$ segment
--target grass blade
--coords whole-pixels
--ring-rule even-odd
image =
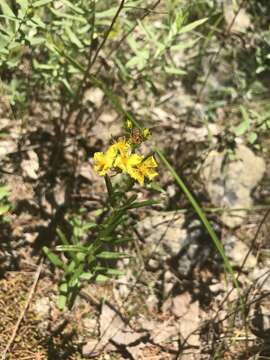
[[[162,152],[158,147],[154,147],[154,149],[163,163],[174,178],[180,188],[184,193],[187,198],[196,212],[207,231],[210,237],[222,258],[223,260],[225,269],[229,274],[233,283],[237,290],[241,301],[241,305],[244,306],[244,303],[241,295],[241,291],[233,269],[228,258],[225,253],[224,248],[222,244],[218,238],[213,228],[207,218],[204,212],[196,200],[172,166],[168,161]]]

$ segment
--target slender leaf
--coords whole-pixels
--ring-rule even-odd
[[[56,251],[69,252],[87,252],[88,249],[86,247],[78,245],[59,245],[55,247]]]
[[[58,307],[61,311],[62,310],[65,308],[67,301],[67,296],[63,294],[60,294],[58,298]]]
[[[94,274],[90,272],[84,272],[80,275],[80,279],[83,280],[91,280],[94,276]]]
[[[97,258],[106,259],[117,259],[131,257],[128,254],[124,253],[116,252],[104,251],[96,255]]]
[[[159,148],[155,147],[155,150],[158,155],[163,163],[175,179],[180,188],[184,193],[196,212],[206,229],[223,260],[225,268],[230,275],[231,279],[237,290],[241,300],[242,307],[244,307],[244,303],[242,299],[241,292],[238,282],[235,276],[234,271],[229,260],[226,255],[222,244],[218,238],[213,228],[209,222],[205,214],[195,199],[182,180],[178,175],[174,169],[165,157],[162,152]]]
[[[97,275],[95,280],[97,281],[95,282],[104,282],[110,280],[110,277],[108,276],[106,276],[102,274],[99,274]]]
[[[154,200],[145,200],[147,201],[136,202],[128,206],[128,209],[132,209],[139,208],[147,206],[157,205],[161,202],[160,201]]]
[[[15,14],[13,12],[10,7],[5,0],[1,0],[0,2],[0,6],[2,10],[3,14],[9,17],[13,17],[16,18]]]
[[[43,6],[48,4],[52,2],[54,0],[38,0],[34,2],[33,1],[32,5],[34,8]]]
[[[200,19],[191,23],[187,25],[182,27],[179,31],[178,34],[181,34],[192,31],[193,30],[204,23],[209,19],[207,18],[202,18],[204,19]]]
[[[47,247],[43,247],[43,250],[45,254],[52,263],[54,265],[57,267],[64,269],[65,267],[65,265],[63,261]]]

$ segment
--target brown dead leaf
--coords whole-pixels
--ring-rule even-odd
[[[152,331],[150,337],[154,344],[160,345],[172,340],[172,338],[176,338],[177,341],[178,337],[178,330],[176,326],[165,322],[166,323],[157,323],[155,327]]]
[[[120,345],[124,345],[126,346],[135,343],[146,335],[146,332],[137,332],[133,330],[130,326],[126,324],[120,316],[113,308],[106,304],[103,304],[100,320],[100,331],[101,337],[107,341],[112,340],[116,343]]]
[[[200,322],[200,310],[198,301],[193,302],[189,293],[186,292],[177,296],[173,300],[173,306],[172,311],[179,319],[178,324],[178,328],[181,335],[184,339],[187,339],[187,344],[194,346],[199,346],[200,342],[199,335],[194,332],[199,328]]]
[[[103,343],[97,340],[92,339],[87,342],[88,343],[84,345],[82,349],[82,353],[84,357],[95,357],[97,356],[104,351],[108,351],[108,352],[117,350],[116,349],[115,346],[109,342],[106,344]]]
[[[88,356],[98,352],[98,353],[104,350],[107,346],[111,340],[112,344],[123,346],[131,346],[138,343],[141,340],[147,335],[147,332],[138,332],[132,329],[112,307],[105,303],[104,303],[102,307],[100,318],[100,340],[92,340],[87,343],[83,348],[83,354]]]
[[[181,317],[185,315],[188,311],[189,305],[191,301],[191,297],[189,293],[187,292],[184,293],[179,295],[173,298],[173,303],[172,310],[173,314],[177,317]]]
[[[199,302],[197,301],[190,304],[188,311],[180,320],[179,318],[179,330],[181,335],[186,339],[188,344],[194,346],[199,346],[200,344],[200,339],[199,335],[194,332],[199,328],[200,323],[199,312]]]

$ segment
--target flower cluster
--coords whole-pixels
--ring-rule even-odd
[[[110,146],[108,150],[105,153],[101,152],[96,152],[94,155],[94,169],[100,176],[104,176],[110,169],[115,169],[123,172],[128,174],[132,178],[139,182],[142,187],[144,185],[145,177],[151,180],[159,174],[155,170],[157,164],[153,156],[151,156],[145,159],[141,156],[133,152],[133,148],[131,143],[124,138],[120,138],[117,142]]]

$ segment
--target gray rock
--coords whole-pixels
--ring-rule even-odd
[[[187,236],[187,233],[183,226],[185,220],[184,216],[174,213],[167,213],[153,212],[152,215],[146,218],[138,223],[138,231],[143,235],[146,242],[150,247],[150,251],[155,253],[158,252],[165,259],[178,255],[183,246],[185,240]]]
[[[262,178],[265,171],[265,163],[263,159],[255,155],[250,149],[243,145],[238,145],[235,151],[235,160],[230,160],[226,153],[214,151],[210,152],[205,161],[201,172],[202,180],[203,178],[208,193],[214,206],[229,208],[230,210],[237,209],[242,209],[236,211],[226,212],[222,215],[221,219],[228,227],[233,228],[237,227],[243,222],[246,215],[245,209],[251,208],[252,204],[251,191],[257,186]]]
[[[50,306],[50,301],[48,297],[44,297],[37,299],[33,306],[33,309],[34,311],[40,319],[48,319],[50,315],[51,305]]]
[[[270,291],[270,269],[268,268],[264,268],[258,269],[260,268],[254,268],[254,269],[249,275],[249,276],[253,283],[255,283],[255,287],[263,291]]]
[[[209,257],[212,250],[212,243],[209,235],[199,220],[193,220],[187,227],[187,235],[183,246],[181,251],[175,259],[173,259],[177,261],[177,270],[179,275],[184,276],[188,276],[192,269],[203,264]],[[219,230],[216,224],[212,224],[217,234]]]
[[[40,333],[45,334],[49,326],[49,321],[51,310],[51,305],[50,301],[48,297],[41,297],[43,298],[38,298],[34,304],[33,305],[33,310],[35,313],[39,321],[37,325],[37,327]]]
[[[224,240],[224,246],[225,252],[231,262],[233,266],[241,267],[248,253],[248,256],[246,260],[244,265],[244,269],[248,270],[252,269],[256,266],[257,262],[257,261],[256,257],[252,254],[252,252],[249,253],[249,248],[245,243],[238,239],[234,236],[226,236]]]
[[[151,254],[155,254],[155,260],[158,255],[162,263],[171,262],[178,275],[183,276],[187,276],[194,266],[200,265],[208,258],[212,247],[212,244],[206,231],[198,220],[192,220],[187,226],[187,221],[184,215],[173,213],[167,213],[153,212],[152,215],[139,222],[137,226],[138,232],[143,236],[146,243],[149,247],[149,251]]]
[[[153,271],[157,271],[160,267],[160,262],[158,260],[151,258],[148,263],[148,265],[149,269]]]

